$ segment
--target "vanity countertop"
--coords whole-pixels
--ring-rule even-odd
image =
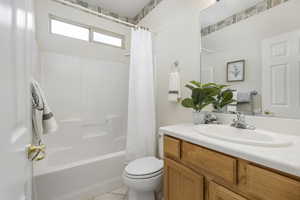
[[[243,159],[274,169],[293,175],[300,177],[300,136],[285,135],[286,137],[290,137],[293,142],[290,146],[280,147],[270,147],[254,146],[229,142],[218,139],[211,138],[204,135],[202,135],[194,130],[194,124],[181,124],[177,125],[169,126],[159,128],[160,135],[167,135],[195,144],[217,151],[239,158]]]

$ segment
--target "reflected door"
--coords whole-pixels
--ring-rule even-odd
[[[300,31],[295,31],[264,40],[262,44],[262,53],[263,65],[262,69],[263,77],[262,97],[264,111],[271,111],[275,116],[299,118],[300,116],[300,46]]]

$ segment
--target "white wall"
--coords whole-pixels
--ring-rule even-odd
[[[215,0],[164,0],[150,13],[139,24],[148,27],[155,33],[156,72],[157,88],[157,110],[158,126],[192,121],[192,117],[191,110],[184,108],[179,104],[171,103],[167,101],[168,87],[168,75],[172,65],[175,61],[179,61],[181,70],[182,82],[183,96],[186,97],[190,95],[187,89],[184,88],[184,84],[191,80],[200,80],[200,29],[199,20],[200,10],[205,8],[215,2]]]

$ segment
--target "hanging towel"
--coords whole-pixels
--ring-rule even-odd
[[[169,85],[168,100],[171,102],[178,102],[181,98],[181,83],[180,76],[179,72],[171,72],[169,76]]]
[[[238,92],[237,95],[237,102],[240,103],[250,103],[251,99],[251,92]]]
[[[53,115],[47,103],[43,92],[37,81],[33,80],[31,82],[32,105],[32,115],[33,137],[33,145],[39,145],[43,144],[42,139],[42,135],[45,134],[51,133],[56,131],[58,127]]]

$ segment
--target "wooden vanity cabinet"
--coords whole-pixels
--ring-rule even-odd
[[[240,189],[246,192],[250,197],[254,199],[265,200],[300,200],[300,181],[280,174],[273,171],[262,168],[246,162],[239,162],[239,185]]]
[[[209,187],[209,200],[247,200],[247,199],[229,190],[224,187],[217,184],[213,182],[210,182]]]
[[[165,156],[170,157],[174,159],[180,159],[181,149],[181,141],[177,139],[171,137],[165,136],[164,139],[164,152]]]
[[[204,200],[204,177],[198,174],[184,166],[176,162],[166,158],[165,160],[164,177],[164,183],[165,181],[164,190],[165,200]]]
[[[164,136],[165,146],[164,144],[165,158],[165,167],[164,188],[165,200],[254,200],[300,200],[300,178],[286,174],[237,158],[197,145],[172,137]]]
[[[235,184],[237,180],[237,159],[234,158],[229,156],[212,151],[206,148],[201,147],[196,145],[185,142],[182,142],[182,147],[181,151],[182,157],[181,159],[186,163],[195,167],[208,172],[221,178],[230,183]]]

